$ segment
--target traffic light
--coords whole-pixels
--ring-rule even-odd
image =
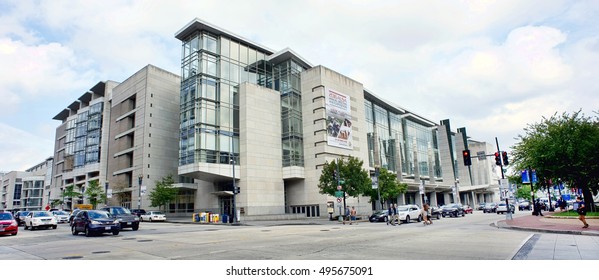
[[[468,150],[463,150],[463,158],[464,164],[465,166],[469,166],[473,163],[471,163],[471,158],[470,151]]]
[[[501,157],[499,152],[495,152],[494,154],[495,158],[496,165],[502,166],[500,165],[502,165],[501,161]]]
[[[503,165],[507,165],[509,164],[508,159],[508,155],[506,151],[503,151],[502,153]]]
[[[338,177],[337,170],[333,170],[333,181],[336,182],[338,181]]]

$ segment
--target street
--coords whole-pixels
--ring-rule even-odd
[[[60,224],[56,230],[20,230],[18,236],[0,236],[0,260],[30,260],[43,259],[52,260],[75,259],[94,260],[98,259],[113,260],[313,260],[345,259],[350,260],[504,260],[512,258],[532,233],[499,229],[491,225],[496,220],[505,219],[505,215],[487,214],[476,211],[463,217],[435,219],[433,225],[425,226],[421,223],[403,224],[399,226],[388,226],[384,223],[361,222],[352,226],[326,221],[321,224],[309,224],[266,226],[239,226],[162,223],[142,223],[138,232],[126,228],[117,236],[106,234],[102,236],[86,237],[82,234],[73,237],[67,224]],[[515,214],[529,216],[529,211]]]

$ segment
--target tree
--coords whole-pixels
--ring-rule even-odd
[[[376,201],[380,191],[380,202],[383,209],[385,202],[392,201],[398,197],[402,193],[406,193],[408,185],[404,183],[399,183],[395,174],[391,172],[384,168],[379,168],[378,185],[378,190],[370,188],[366,194],[371,197],[371,201]]]
[[[338,171],[339,176],[342,189],[346,194],[352,197],[355,197],[366,194],[371,188],[371,180],[368,171],[362,168],[363,162],[357,158],[349,156],[347,160],[342,159],[338,159],[330,163],[326,163],[321,174],[318,186],[320,194],[328,194],[334,197],[338,182],[334,177],[334,172]]]
[[[175,199],[178,193],[178,189],[173,187],[174,181],[172,175],[168,175],[156,183],[156,187],[149,193],[149,197],[151,202],[151,207],[164,207],[163,211],[166,211],[166,205],[171,201]]]
[[[514,145],[512,153],[516,170],[531,168],[536,169],[537,177],[549,179],[555,182],[559,181],[568,182],[570,186],[580,188],[583,193],[587,209],[594,209],[592,190],[597,190],[599,181],[599,131],[599,123],[597,118],[586,117],[579,111],[569,115],[565,113],[559,115],[555,114],[549,118],[544,117],[540,123],[530,124],[525,129],[526,135],[515,138],[520,141]]]
[[[105,203],[107,200],[105,190],[99,185],[99,181],[98,180],[94,180],[89,182],[84,194],[88,199],[94,210],[95,209],[96,209],[97,204],[101,202]]]
[[[532,199],[531,194],[531,190],[530,185],[524,185],[518,188],[517,189],[515,196],[518,198],[522,198],[529,201]]]
[[[82,195],[81,193],[74,190],[75,188],[75,186],[71,184],[71,185],[66,186],[63,193],[63,201],[65,197],[66,198],[70,198],[70,203],[69,208],[72,209],[73,203],[73,198],[79,197]]]

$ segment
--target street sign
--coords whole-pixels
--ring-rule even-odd
[[[486,160],[486,153],[483,151],[478,151],[477,154],[478,160]]]
[[[336,191],[335,193],[335,197],[339,198],[343,197],[343,193],[345,192],[341,191]]]
[[[337,197],[337,202],[340,203],[342,202],[342,198],[340,196],[338,199]]]
[[[145,195],[146,191],[146,186],[141,186],[141,194],[142,196]]]
[[[419,186],[419,191],[422,196],[425,192],[424,187],[424,185],[421,181],[421,184]]]
[[[112,189],[107,189],[106,194],[107,198],[112,198]]]
[[[338,185],[337,188],[337,190],[342,190],[342,186],[340,185]]]

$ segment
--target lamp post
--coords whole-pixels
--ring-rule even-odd
[[[141,187],[143,178],[143,174],[140,174],[138,177],[138,209],[141,209]]]
[[[454,189],[455,187],[454,194],[455,202],[453,203],[460,203],[459,192],[458,188],[459,182],[459,178],[456,178],[455,182],[453,183],[455,184]]]
[[[237,189],[235,179],[235,161],[234,154],[230,160],[232,167],[232,178],[233,188],[232,207],[232,225],[238,225],[237,223],[236,198]]]

